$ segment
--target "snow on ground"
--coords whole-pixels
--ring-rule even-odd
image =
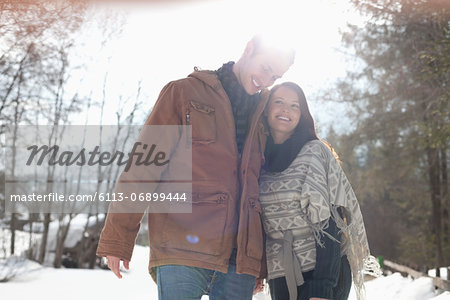
[[[366,293],[366,300],[386,300],[390,299],[395,300],[426,300],[430,299],[435,300],[450,300],[450,292],[446,292],[439,294],[434,291],[434,286],[432,283],[432,279],[424,277],[414,280],[410,278],[402,277],[400,273],[395,273],[385,277],[381,277],[367,282],[365,283]],[[356,299],[353,288],[349,299]]]
[[[62,299],[66,300],[115,299],[157,299],[157,289],[156,285],[152,280],[147,270],[149,252],[148,247],[136,246],[131,264],[131,270],[125,274],[121,280],[117,279],[113,273],[107,270],[96,269],[92,270],[80,269],[58,269],[43,267],[24,274],[6,283],[0,283],[0,293],[3,299],[33,299],[58,300]]]
[[[110,271],[98,269],[91,270],[79,269],[57,269],[42,267],[29,261],[26,266],[30,271],[18,276],[11,281],[4,283],[0,283],[0,293],[2,299],[73,300],[107,299],[111,300],[118,299],[157,299],[157,288],[147,271],[149,247],[136,246],[130,266],[130,270],[124,274],[123,278],[119,280]],[[373,300],[450,300],[450,292],[444,292],[439,295],[435,292],[430,278],[422,278],[415,280],[402,277],[398,272],[389,276],[376,279],[366,282],[366,300]],[[271,298],[261,293],[254,297],[254,300],[267,300]],[[350,300],[357,300],[352,289],[350,296]],[[209,298],[205,296],[202,300]]]

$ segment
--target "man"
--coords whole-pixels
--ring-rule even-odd
[[[149,213],[150,272],[158,285],[159,299],[200,299],[205,293],[212,299],[251,299],[255,285],[255,279],[264,274],[263,237],[258,198],[258,177],[263,158],[265,141],[267,133],[261,120],[261,115],[267,99],[260,97],[260,92],[269,87],[284,74],[293,63],[295,52],[291,49],[281,49],[276,45],[269,45],[259,36],[255,36],[248,43],[241,58],[235,63],[229,62],[216,71],[195,71],[186,78],[171,82],[164,87],[146,124],[151,125],[192,125],[192,213]],[[107,257],[109,268],[121,279],[119,267],[122,259],[125,268],[128,269],[135,240],[143,214],[113,214],[109,213],[98,246],[97,255]]]

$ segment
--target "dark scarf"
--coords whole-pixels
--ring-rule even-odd
[[[273,139],[271,135],[267,139],[265,151],[265,163],[263,167],[266,170],[270,172],[281,172],[288,168],[289,166],[297,156],[305,144],[309,141],[316,139],[317,138],[313,137],[305,132],[295,131],[284,143],[280,144],[275,144]]]
[[[244,144],[249,125],[249,119],[251,114],[259,99],[259,93],[254,95],[248,95],[245,90],[238,81],[232,69],[235,62],[228,62],[216,71],[216,73],[230,101],[234,118],[236,131],[236,140],[239,154],[241,155]]]

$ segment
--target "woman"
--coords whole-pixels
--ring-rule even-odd
[[[351,187],[330,148],[317,137],[311,115],[302,89],[294,83],[287,82],[276,86],[270,92],[268,106],[265,113],[270,131],[265,153],[266,162],[260,177],[260,198],[264,228],[266,232],[266,248],[269,283],[272,299],[347,299],[350,292],[352,272],[358,299],[361,295],[364,261],[370,261],[373,267],[374,259],[369,260],[369,251],[363,222],[358,203]],[[351,224],[346,224],[346,219],[351,220]]]

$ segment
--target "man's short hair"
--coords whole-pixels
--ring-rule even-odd
[[[267,35],[257,34],[253,36],[252,41],[254,48],[253,55],[258,54],[267,49],[272,49],[278,51],[283,55],[286,55],[292,65],[295,59],[295,49],[286,39],[281,37],[281,35]]]

